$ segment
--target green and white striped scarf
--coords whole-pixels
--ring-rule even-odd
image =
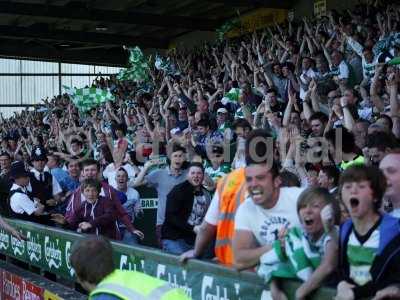
[[[313,243],[310,241],[300,228],[294,227],[289,230],[285,238],[285,253],[282,252],[280,241],[275,241],[272,249],[260,257],[260,265],[257,271],[258,275],[264,278],[266,282],[270,281],[272,277],[287,278],[297,278],[303,281],[308,280],[313,272],[319,265],[325,250],[326,243],[331,239],[328,235],[324,234],[317,242]]]

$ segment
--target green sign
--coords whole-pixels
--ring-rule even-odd
[[[250,300],[255,299],[262,300],[269,299],[269,292],[261,279],[257,277],[255,273],[247,272],[240,272],[212,263],[194,260],[183,266],[179,264],[177,257],[172,255],[166,254],[158,250],[145,247],[135,247],[113,242],[114,256],[117,267],[121,269],[140,271],[167,281],[173,286],[182,288],[194,299],[202,300],[215,299],[221,300],[236,299]],[[48,227],[28,222],[9,220],[12,225],[18,228],[27,237],[27,241],[19,241],[0,229],[0,252],[6,255],[39,267],[44,270],[57,274],[66,279],[74,279],[74,271],[69,263],[69,257],[72,244],[83,236],[76,233]],[[329,290],[318,294],[318,299],[322,299],[332,297],[333,291]],[[294,288],[290,287],[291,292],[294,292]]]

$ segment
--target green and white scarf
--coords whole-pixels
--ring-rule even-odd
[[[329,236],[325,234],[315,243],[311,242],[307,236],[303,233],[302,229],[296,227],[289,230],[285,238],[285,253],[282,251],[280,241],[275,241],[272,249],[260,257],[260,265],[257,271],[258,275],[264,278],[266,282],[270,281],[272,277],[287,278],[297,278],[305,281],[309,279],[313,272],[320,264],[322,255],[324,255],[326,243],[330,240]]]

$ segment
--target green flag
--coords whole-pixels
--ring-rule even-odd
[[[218,41],[222,42],[225,37],[226,33],[236,28],[239,28],[241,24],[241,22],[239,18],[236,18],[232,20],[229,20],[216,30],[216,34],[217,38]]]
[[[387,62],[388,65],[399,65],[400,63],[400,57],[396,57]]]
[[[258,274],[268,282],[272,277],[287,278],[297,278],[303,281],[307,281],[315,269],[320,265],[322,249],[329,238],[325,233],[316,244],[311,244],[300,228],[295,227],[290,229],[285,237],[285,253],[282,252],[280,245],[280,241],[275,242],[272,249],[260,257],[260,265],[257,270]]]
[[[136,46],[137,47],[131,48],[127,48],[130,52],[128,65],[127,69],[122,69],[117,76],[117,80],[131,80],[137,82],[147,82],[149,79],[149,71],[150,69],[149,64],[142,52],[140,48]]]
[[[67,86],[63,86],[64,90],[70,97],[72,101],[78,109],[82,112],[86,112],[95,107],[99,106],[103,103],[107,101],[114,101],[115,99],[114,95],[110,91],[109,89],[102,89],[93,87],[89,88],[72,88]]]
[[[221,102],[224,106],[225,105],[228,103],[238,103],[240,94],[240,89],[238,88],[231,88],[231,90],[227,93],[225,94],[221,100]]]

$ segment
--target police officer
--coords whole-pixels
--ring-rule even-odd
[[[45,149],[40,146],[36,146],[32,151],[31,159],[32,161],[33,167],[30,172],[29,176],[30,180],[30,183],[28,187],[28,191],[31,192],[32,196],[39,199],[42,204],[45,205],[46,210],[56,206],[61,200],[62,189],[60,185],[53,175],[49,172],[44,170],[47,162],[47,158]]]
[[[44,206],[37,199],[33,198],[27,189],[29,182],[29,178],[30,174],[25,168],[24,163],[20,161],[16,161],[11,164],[10,176],[13,178],[14,182],[10,190],[10,196],[9,200],[10,206],[10,214],[13,218],[26,220],[36,222],[48,224],[49,219],[44,210]]]
[[[94,236],[78,241],[73,247],[70,258],[71,264],[75,271],[77,276],[77,280],[81,285],[85,289],[89,292],[89,300],[101,300],[99,299],[116,300],[149,299],[172,300],[189,300],[190,298],[180,289],[171,287],[168,282],[155,278],[140,272],[132,271],[115,270],[113,259],[113,253],[111,243],[101,236]]]

